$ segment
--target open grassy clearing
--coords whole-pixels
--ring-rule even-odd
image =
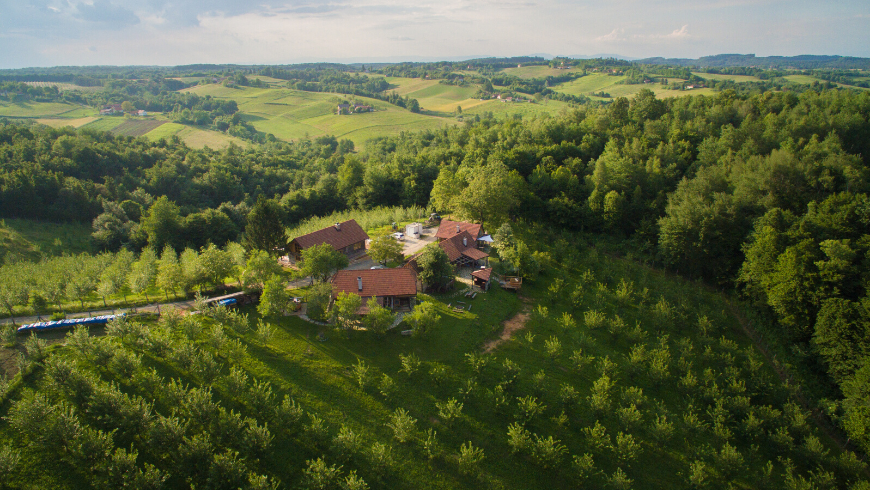
[[[72,91],[74,90],[86,92],[94,92],[103,90],[103,86],[81,86],[68,83],[54,82],[29,82],[22,82],[30,86],[43,87],[57,86],[60,91]]]
[[[22,101],[18,102],[0,101],[0,117],[31,118],[64,117],[72,119],[93,116],[96,111],[94,109],[79,105],[60,102],[44,102]]]
[[[714,74],[710,73],[696,72],[692,72],[693,74],[705,79],[712,80],[731,80],[737,83],[761,81],[762,80],[754,76],[742,75]]]
[[[66,253],[75,254],[85,252],[92,252],[90,237],[92,230],[90,224],[42,222],[22,219],[7,219],[0,220],[0,257],[7,255],[16,256],[34,261],[43,255],[48,256],[59,255]]]
[[[577,68],[563,69],[558,69],[547,66],[524,66],[520,67],[506,68],[501,70],[503,73],[525,79],[540,78],[545,78],[549,76],[558,77],[570,73],[582,72],[582,70]]]
[[[55,128],[65,127],[70,126],[68,127],[78,128],[96,121],[100,118],[91,116],[75,119],[45,118],[36,119],[37,122]]]
[[[467,109],[463,104],[463,115],[472,115],[490,112],[497,117],[500,116],[511,117],[515,115],[524,116],[531,116],[541,114],[557,114],[561,111],[571,107],[569,103],[554,100],[550,100],[532,103],[526,102],[522,103],[504,102],[497,100],[490,100],[477,104],[471,103]]]
[[[618,83],[626,78],[622,76],[613,76],[601,74],[591,74],[575,80],[554,86],[553,90],[572,95],[584,95],[599,100],[609,100],[590,95],[595,92],[605,92],[613,98],[618,97],[631,97],[644,88],[652,90],[659,98],[677,97],[687,95],[710,95],[716,93],[711,89],[707,88],[687,90],[686,91],[672,90],[665,88],[660,83],[626,85]],[[674,81],[679,79],[668,79]]]
[[[250,144],[248,141],[231,136],[220,132],[193,127],[171,122],[167,122],[143,135],[153,141],[159,140],[161,138],[167,138],[174,135],[179,137],[188,147],[200,149],[206,147],[213,149],[222,149],[232,144],[242,147],[246,147]]]
[[[268,427],[274,438],[268,450],[242,459],[245,469],[277,478],[284,488],[298,488],[306,461],[320,457],[358,473],[374,489],[539,489],[544,481],[547,488],[690,488],[692,475],[699,471],[711,487],[782,488],[789,463],[793,478],[813,478],[806,472],[829,472],[836,488],[845,488],[858,474],[834,462],[841,452],[812,423],[807,414],[789,401],[789,392],[741,330],[726,299],[711,290],[590,249],[578,250],[562,241],[545,251],[544,275],[525,284],[520,296],[495,288],[472,300],[456,294],[418,297],[434,303],[441,320],[428,337],[406,337],[393,330],[381,339],[361,330],[347,335],[291,317],[267,319],[277,330],[265,346],[253,332],[219,325],[221,342],[215,341],[215,321],[204,314],[190,319],[206,327],[187,341],[178,328],[167,331],[169,348],[160,354],[135,339],[159,337],[160,327],[150,321],[142,333],[97,338],[91,342],[111,344],[109,361],[99,364],[67,347],[50,350],[43,367],[63,358],[131,396],[154,400],[153,417],[180,416],[188,439],[208,428],[192,409],[192,398],[180,405],[166,381],[171,378],[191,388],[211,388],[210,400]],[[89,468],[57,461],[57,447],[42,450],[4,421],[0,426],[0,439],[22,452],[24,465],[6,477],[10,487],[70,488],[85,480]],[[124,424],[114,435],[119,447],[129,440],[141,459],[169,472],[171,488],[186,486],[184,462],[144,442],[147,429]],[[107,422],[93,421],[74,396],[53,395],[51,377],[37,365],[33,373],[15,388],[0,410],[7,417],[10,407],[34,388],[76,407],[84,424],[117,427],[110,412]],[[306,411],[300,418],[278,424],[269,413],[287,393]],[[480,355],[489,341],[498,337],[503,323],[524,310],[529,318],[488,356]],[[485,457],[465,475],[457,465],[460,445],[470,441]],[[404,443],[388,425],[400,407],[415,420]],[[186,351],[218,363],[219,372],[207,378],[181,355]],[[341,449],[335,442],[340,430],[350,429],[363,440],[357,449]],[[392,458],[379,470],[370,450],[375,443],[391,447]],[[223,431],[210,431],[226,447],[247,451]],[[586,454],[592,457],[584,478],[570,458]],[[132,363],[132,373],[121,374],[122,357],[141,354],[141,364]],[[512,425],[531,442],[511,447],[508,431]],[[440,407],[452,398],[463,405],[453,419]],[[413,354],[421,364],[405,372],[400,357]],[[160,378],[150,386],[141,381],[152,367]],[[243,309],[252,327],[260,319],[254,309]],[[435,431],[436,446],[424,446],[428,428]],[[361,363],[368,369],[361,384],[354,367]],[[454,311],[459,301],[472,306],[471,311]],[[243,372],[242,387],[230,379]],[[230,342],[243,346],[230,354]]]

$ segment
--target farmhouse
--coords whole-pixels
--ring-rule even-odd
[[[435,236],[439,242],[453,237],[465,231],[467,231],[475,241],[483,236],[482,225],[472,223],[443,219],[440,224]]]
[[[389,269],[342,270],[337,272],[332,281],[333,298],[337,297],[341,292],[348,294],[355,294],[361,297],[363,305],[358,313],[365,314],[368,310],[366,304],[370,298],[375,297],[380,305],[395,311],[412,311],[414,303],[414,299],[417,293],[417,278],[413,271],[407,268]]]
[[[348,114],[350,105],[348,104],[338,104],[336,113],[337,115]]]
[[[100,111],[100,115],[110,115],[118,113],[123,113],[123,110],[120,104],[110,104],[112,105],[107,105],[103,107]]]
[[[446,253],[450,262],[458,267],[469,266],[476,267],[480,265],[480,261],[488,262],[488,254],[476,248],[477,240],[467,230],[462,232],[442,241],[438,243],[439,247]]]
[[[302,259],[302,251],[315,245],[328,244],[334,249],[347,255],[350,260],[365,254],[365,242],[370,238],[356,221],[351,219],[293,239],[288,245],[288,255],[293,256],[297,262]]]

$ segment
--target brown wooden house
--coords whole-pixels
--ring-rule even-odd
[[[482,225],[478,224],[458,221],[454,221],[443,219],[440,224],[435,236],[439,242],[455,237],[463,232],[467,232],[472,236],[475,241],[483,235]]]
[[[394,311],[412,311],[414,303],[414,299],[417,293],[417,276],[410,268],[395,268],[388,269],[341,270],[332,278],[333,299],[337,297],[339,293],[355,294],[361,297],[363,303],[359,314],[364,314],[368,312],[366,304],[370,298],[375,297],[380,305],[389,308]]]
[[[443,249],[447,255],[450,262],[455,265],[461,267],[469,266],[476,267],[484,263],[488,263],[488,254],[476,248],[477,240],[473,235],[467,231],[462,232],[442,241],[438,243],[439,247]]]
[[[287,253],[297,261],[302,260],[302,251],[315,245],[328,244],[334,249],[347,255],[349,259],[357,258],[365,253],[365,242],[370,238],[356,221],[352,219],[347,221],[295,238],[288,244]]]

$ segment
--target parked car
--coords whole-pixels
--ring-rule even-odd
[[[392,234],[392,237],[399,241],[403,241],[405,237],[404,238],[404,233],[400,232],[397,232]]]
[[[380,265],[371,266],[373,267],[369,268],[373,270],[378,269],[385,269],[386,267],[382,265],[378,264]]]

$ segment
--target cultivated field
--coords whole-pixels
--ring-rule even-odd
[[[517,68],[508,68],[501,70],[503,73],[525,79],[540,78],[545,78],[548,76],[553,76],[555,77],[564,75],[568,73],[583,71],[577,68],[565,69],[559,69],[551,68],[548,66],[524,66]]]
[[[150,119],[128,119],[123,122],[112,129],[111,132],[116,135],[121,136],[130,136],[135,137],[142,136],[157,128],[167,121],[163,121]]]
[[[56,128],[65,127],[70,126],[68,127],[78,128],[97,121],[99,118],[91,116],[92,117],[84,117],[76,119],[48,118],[44,118],[36,119],[37,122]]]
[[[166,122],[155,129],[143,135],[153,141],[176,135],[188,146],[192,148],[201,148],[208,147],[212,149],[222,149],[233,143],[238,146],[245,147],[249,145],[247,141],[215,131],[201,129],[171,122]]]
[[[110,131],[119,125],[125,122],[124,117],[112,116],[110,117],[103,117],[97,118],[93,121],[81,127],[83,128],[98,131]]]

